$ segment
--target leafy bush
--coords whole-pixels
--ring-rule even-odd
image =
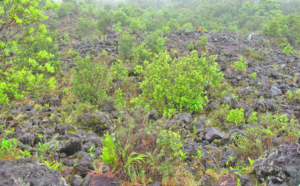
[[[299,103],[300,103],[300,89],[297,90],[293,92],[292,93],[289,89],[286,93],[286,100],[290,102]]]
[[[103,146],[104,144],[103,151],[103,155],[101,155],[102,160],[107,164],[112,167],[113,167],[113,172],[116,168],[117,164],[116,165],[117,157],[115,153],[115,147],[114,143],[112,139],[109,135],[108,132],[105,136],[105,139],[103,141]]]
[[[93,19],[91,18],[83,18],[79,20],[78,25],[78,29],[79,33],[80,33],[85,36],[88,35],[92,35],[94,33],[96,24],[95,24]]]
[[[118,51],[121,58],[125,59],[129,59],[132,53],[132,48],[134,47],[135,43],[135,36],[131,35],[126,31],[124,31],[124,32],[120,37],[119,35],[118,42],[119,46]]]
[[[290,44],[289,42],[282,52],[283,54],[287,55],[292,52],[293,52],[294,48],[290,46]]]
[[[72,5],[74,5],[74,3],[69,2],[65,2],[61,4],[56,10],[56,12],[59,18],[63,17],[68,15],[70,11],[74,10],[76,8]]]
[[[98,103],[106,97],[106,93],[105,91],[107,83],[107,78],[108,70],[101,64],[94,64],[90,62],[90,58],[88,56],[84,59],[79,56],[76,59],[78,67],[75,67],[75,72],[72,79],[73,79],[73,93],[80,101],[85,102],[89,102],[93,104],[97,104]]]
[[[190,31],[193,30],[193,25],[191,23],[187,23],[183,25],[179,30],[181,31],[190,30]]]
[[[227,120],[231,122],[234,122],[236,125],[243,122],[244,120],[245,122],[244,115],[244,110],[242,109],[234,109],[230,110],[230,111],[227,117]]]
[[[207,47],[206,46],[208,42],[207,36],[203,36],[199,37],[199,38],[196,42],[196,47],[202,50],[207,50]]]
[[[143,105],[149,105],[151,109],[155,109],[160,113],[166,116],[174,112],[183,110],[188,111],[202,110],[204,105],[208,100],[206,96],[204,96],[205,92],[203,88],[205,86],[217,85],[222,81],[222,74],[218,72],[217,64],[213,61],[218,57],[212,55],[207,59],[205,53],[199,58],[196,51],[193,51],[188,57],[179,59],[172,60],[170,56],[165,52],[158,55],[153,59],[152,63],[147,66],[145,71],[145,80],[141,84],[141,88],[143,91],[139,98],[134,101]]]
[[[157,54],[160,52],[165,50],[164,44],[165,42],[165,38],[161,37],[161,33],[158,29],[158,31],[153,32],[148,35],[147,35],[146,39],[144,43],[145,43],[145,47],[149,49],[150,49],[151,52]]]
[[[127,75],[127,71],[126,66],[124,66],[122,61],[121,60],[117,60],[116,62],[112,64],[111,68],[112,74],[113,72],[113,77],[115,80],[119,80],[123,78],[121,77],[124,77],[124,75]]]
[[[147,48],[146,48],[144,43],[142,43],[142,44],[138,46],[133,49],[133,54],[136,61],[136,62],[141,63],[142,63],[147,60],[148,61],[150,60],[153,54],[152,53],[149,48],[148,50]]]
[[[192,40],[187,47],[188,50],[190,51],[194,50],[195,47],[194,46]]]
[[[235,72],[239,72],[246,73],[247,72],[247,68],[246,65],[247,67],[247,62],[245,62],[243,56],[242,58],[241,56],[240,61],[236,62],[234,62]]]

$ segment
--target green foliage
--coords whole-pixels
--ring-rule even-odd
[[[140,34],[139,33],[140,31],[144,31],[146,29],[145,25],[140,19],[136,18],[135,18],[131,20],[130,26],[130,30],[134,33]]]
[[[208,101],[206,96],[204,96],[205,92],[203,89],[203,85],[216,85],[222,81],[222,74],[218,72],[217,64],[213,61],[218,57],[211,55],[208,60],[204,53],[200,59],[195,50],[188,57],[179,59],[172,60],[166,53],[161,53],[153,59],[152,63],[147,66],[145,72],[145,80],[141,84],[142,94],[136,101],[142,104],[148,104],[151,108],[156,110],[160,113],[162,113],[166,116],[175,111],[187,110],[186,111],[202,110],[204,105]]]
[[[55,162],[50,162],[47,160],[46,160],[42,162],[46,163],[44,164],[47,166],[51,169],[54,170],[58,169],[59,165],[60,167],[61,165]]]
[[[48,17],[43,14],[43,11],[57,8],[58,4],[56,3],[52,4],[48,1],[45,7],[38,7],[38,0],[28,0],[20,2],[19,0],[8,0],[0,2],[0,63],[0,72],[1,76],[0,81],[0,104],[4,104],[13,99],[18,99],[24,97],[28,92],[37,93],[45,88],[54,88],[55,81],[53,78],[49,79],[45,78],[44,74],[54,73],[55,67],[53,66],[52,59],[56,56],[50,53],[53,46],[52,44],[52,38],[50,37],[45,25],[40,24],[41,20],[46,20]],[[35,52],[30,51],[35,47]]]
[[[122,91],[120,88],[116,91],[117,96],[116,101],[115,100],[114,106],[118,108],[116,109],[123,110],[126,108],[126,102],[123,96]]]
[[[117,60],[116,62],[112,64],[111,69],[112,74],[113,72],[113,77],[115,80],[119,80],[123,79],[123,77],[127,75],[127,73],[126,66],[124,66],[122,60]]]
[[[300,89],[297,90],[293,92],[289,90],[286,92],[286,100],[290,102],[299,103],[300,103]]]
[[[105,11],[102,11],[99,13],[98,20],[96,23],[97,29],[104,35],[106,35],[107,31],[107,27],[109,27],[112,21],[112,17],[109,12]]]
[[[83,18],[79,20],[78,25],[78,29],[79,33],[83,35],[84,36],[88,35],[92,35],[93,34],[95,30],[96,24],[92,18]],[[97,26],[99,26],[98,24]]]
[[[73,93],[80,101],[84,102],[88,102],[92,104],[96,104],[103,100],[106,96],[106,92],[105,91],[108,81],[107,79],[108,71],[102,64],[98,64],[92,63],[91,64],[89,56],[84,59],[79,56],[75,58],[77,62],[77,67],[75,67],[75,71],[72,79],[73,81]]]
[[[290,44],[289,42],[282,52],[283,54],[287,55],[292,52],[293,52],[294,48],[290,46]]]
[[[188,50],[191,51],[195,49],[195,48],[192,41],[191,41],[187,47]]]
[[[207,36],[203,36],[199,37],[199,38],[196,42],[196,47],[202,50],[207,50],[207,47],[206,46],[208,42]]]
[[[188,30],[192,31],[193,29],[193,25],[190,23],[186,23],[181,27],[178,29],[182,31]]]
[[[133,50],[133,52],[132,52],[137,63],[143,63],[145,61],[149,61],[151,58],[153,54],[150,49],[145,48],[145,44],[143,43],[140,45],[136,46]]]
[[[247,72],[247,68],[246,65],[247,67],[247,62],[245,62],[243,56],[242,58],[241,56],[240,61],[236,62],[234,62],[235,72],[239,72],[246,73]]]
[[[56,12],[59,18],[66,16],[70,13],[69,12],[73,11],[75,8],[74,3],[72,2],[63,2],[56,10]]]
[[[118,12],[117,10],[113,16],[113,20],[115,23],[119,23],[120,22],[122,26],[125,26],[127,21],[127,18],[126,13],[121,10],[118,10]]]
[[[233,122],[237,125],[240,123],[244,122],[245,121],[244,116],[244,109],[234,109],[230,110],[230,111],[227,117],[227,119],[228,121]]]
[[[145,44],[144,46],[150,50],[153,54],[158,54],[160,52],[165,50],[164,44],[166,40],[164,39],[166,38],[161,37],[161,31],[158,30],[158,31],[153,32],[148,35],[147,35],[146,39],[144,43]]]
[[[132,50],[135,45],[135,36],[133,35],[131,35],[126,31],[125,30],[121,36],[119,36],[118,41],[119,46],[118,51],[121,58],[127,60],[125,59],[129,59],[132,53]]]
[[[257,73],[255,72],[251,74],[251,78],[256,81],[257,75]]]
[[[179,27],[180,26],[177,20],[173,18],[171,18],[170,21],[167,22],[167,26],[169,27],[171,31],[176,31]]]
[[[248,122],[252,124],[257,124],[257,120],[258,120],[257,116],[257,112],[253,112],[251,116],[248,118]]]
[[[7,150],[9,150],[15,147],[16,147],[17,143],[17,139],[15,138],[7,140],[4,138],[2,138],[1,141],[1,147],[0,149]]]
[[[104,144],[103,151],[103,152],[101,156],[102,160],[107,164],[112,167],[114,167],[114,171],[116,168],[116,164],[117,158],[115,152],[115,145],[112,139],[109,135],[108,133],[105,135],[105,139],[103,141],[103,146]]]

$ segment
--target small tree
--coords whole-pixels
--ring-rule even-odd
[[[222,73],[218,73],[217,63],[214,62],[217,56],[212,55],[207,59],[205,54],[203,54],[200,59],[195,50],[188,57],[179,59],[173,59],[165,52],[160,52],[146,68],[145,79],[141,84],[141,88],[143,92],[138,99],[132,101],[145,105],[149,105],[151,109],[155,109],[161,114],[168,116],[174,112],[182,111],[182,110],[191,112],[204,109],[202,108],[208,100],[205,94],[204,86],[217,85],[222,81]]]
[[[75,72],[72,79],[73,79],[73,93],[80,101],[85,102],[90,102],[91,104],[95,104],[99,103],[99,101],[103,100],[104,97],[106,97],[106,93],[107,77],[108,71],[102,64],[98,64],[92,63],[91,64],[89,56],[84,59],[79,56],[76,59],[78,67],[75,67]]]
[[[109,27],[112,22],[112,18],[110,14],[108,13],[110,12],[105,11],[101,11],[99,15],[97,23],[96,22],[97,28],[103,35],[104,37],[107,33],[107,27]]]
[[[124,59],[129,59],[129,58],[132,53],[132,48],[134,47],[135,43],[135,36],[131,36],[126,30],[118,39],[119,48],[118,49],[120,57]]]

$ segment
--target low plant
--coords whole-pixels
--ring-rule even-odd
[[[245,62],[243,56],[242,58],[241,56],[240,61],[234,62],[235,72],[240,73],[238,72],[245,73],[247,72],[247,62]]]
[[[196,48],[200,49],[201,50],[207,50],[207,47],[206,46],[208,42],[207,36],[203,36],[199,37],[199,38],[196,42]]]
[[[289,90],[286,92],[286,100],[290,102],[299,103],[300,103],[300,89],[297,90],[293,92]]]
[[[258,120],[257,116],[257,112],[253,112],[251,116],[248,118],[248,122],[252,124],[257,124],[257,120]]]
[[[290,46],[290,44],[289,42],[282,52],[283,54],[288,55],[289,53],[293,53],[294,49],[294,48]]]
[[[103,146],[104,144],[103,151],[103,152],[101,156],[102,160],[107,164],[112,167],[113,167],[112,171],[114,172],[117,167],[116,161],[117,163],[117,157],[115,153],[115,145],[113,141],[113,140],[108,133],[105,135],[105,139],[103,141]]]
[[[233,122],[237,125],[236,126],[240,123],[244,122],[245,121],[244,116],[244,109],[234,109],[230,110],[230,111],[227,117],[227,119],[228,121]]]
[[[191,51],[195,49],[195,48],[192,41],[191,41],[187,47],[188,50]]]
[[[94,64],[90,62],[90,58],[88,56],[84,59],[79,56],[76,59],[78,67],[75,67],[75,71],[72,79],[73,81],[72,93],[82,102],[89,102],[92,104],[96,104],[100,102],[106,97],[106,93],[105,91],[108,81],[108,70],[101,64]]]
[[[205,94],[206,92],[203,87],[204,85],[209,86],[217,85],[222,81],[223,75],[220,73],[216,63],[214,62],[217,56],[212,55],[207,59],[205,54],[202,54],[200,59],[196,51],[193,51],[187,58],[173,59],[165,52],[155,57],[149,65],[145,69],[145,80],[141,84],[141,88],[143,92],[139,97],[132,100],[135,104],[144,106],[149,105],[151,109],[157,110],[161,114],[165,116],[170,116],[175,112],[184,110],[189,112],[201,110],[208,100]]]

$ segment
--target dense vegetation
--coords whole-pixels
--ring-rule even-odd
[[[7,135],[14,132],[19,125],[8,125],[5,121],[12,121],[8,113],[16,107],[16,103],[30,103],[40,110],[50,105],[41,105],[36,100],[46,94],[58,95],[61,102],[61,111],[48,116],[59,124],[69,124],[80,127],[79,116],[85,113],[96,114],[107,104],[112,104],[120,114],[113,121],[113,127],[104,126],[98,130],[107,132],[103,137],[103,151],[101,157],[94,159],[95,173],[102,172],[103,164],[108,165],[109,171],[125,183],[134,184],[149,184],[156,180],[162,181],[163,185],[198,185],[207,173],[213,180],[218,182],[220,177],[227,174],[231,166],[224,166],[221,172],[215,172],[210,168],[205,170],[197,164],[203,160],[201,149],[195,152],[183,152],[181,148],[185,140],[198,138],[196,127],[184,133],[181,124],[170,126],[165,123],[179,113],[191,113],[196,117],[205,114],[211,118],[210,126],[216,127],[222,130],[226,127],[260,123],[263,129],[247,128],[245,136],[235,136],[236,143],[229,145],[238,153],[238,164],[231,168],[244,173],[252,173],[252,164],[264,151],[273,147],[269,141],[281,130],[286,130],[284,141],[296,141],[299,132],[289,129],[298,125],[297,118],[290,118],[278,112],[262,113],[253,112],[249,115],[242,107],[233,108],[228,105],[218,105],[213,109],[207,109],[212,102],[221,100],[226,94],[231,94],[238,98],[236,86],[230,85],[224,78],[217,61],[218,56],[210,53],[207,36],[203,36],[185,46],[168,47],[172,40],[170,33],[186,33],[192,31],[215,33],[236,32],[240,38],[247,38],[250,33],[254,32],[254,38],[261,33],[265,38],[264,45],[268,47],[278,47],[284,55],[299,55],[300,29],[300,0],[283,1],[279,0],[208,0],[128,0],[124,2],[108,3],[103,0],[63,0],[60,4],[43,0],[1,0],[0,5],[0,98],[1,112],[0,145],[0,159],[14,160],[23,157],[33,157],[44,163],[52,169],[64,171],[64,165],[50,155],[58,149],[50,147],[49,139],[41,140],[38,146],[45,156],[40,156],[18,148],[16,138],[8,139]],[[247,59],[255,59],[263,64],[266,51],[254,51],[248,47],[228,69],[238,75],[247,75]],[[74,47],[78,44],[89,46],[93,41],[110,42],[112,38],[118,41],[108,45],[109,49],[96,48],[84,53]],[[286,91],[286,102],[299,103],[299,91]],[[255,72],[248,76],[256,83],[257,90],[261,87]],[[164,119],[154,122],[149,119],[149,110],[157,116]],[[14,122],[20,123],[28,117],[20,115]],[[189,161],[194,158],[197,165],[193,167]],[[195,175],[191,171],[187,171],[188,167],[197,170]],[[92,156],[94,146],[87,149]],[[93,130],[92,126],[86,128]],[[239,176],[234,181],[238,182]]]

